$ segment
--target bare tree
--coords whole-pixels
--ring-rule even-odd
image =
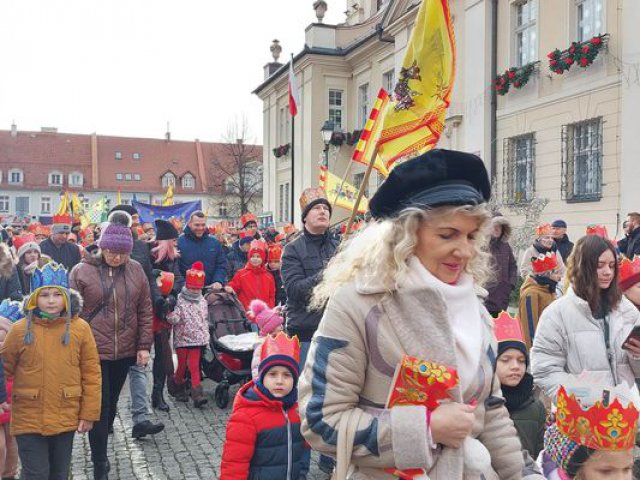
[[[248,142],[250,133],[246,117],[242,116],[229,123],[226,132],[222,137],[223,142],[219,152],[211,160],[213,168],[210,169],[212,177],[210,184],[220,191],[227,206],[227,216],[234,217],[250,212],[251,204],[262,195],[262,151],[255,144],[255,138]]]

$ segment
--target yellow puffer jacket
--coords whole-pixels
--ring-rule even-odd
[[[95,341],[89,324],[75,314],[70,323],[70,345],[64,345],[62,341],[66,326],[66,319],[46,320],[33,317],[31,327],[33,342],[29,345],[25,344],[24,337],[27,327],[27,320],[23,319],[15,323],[9,332],[0,351],[4,362],[5,375],[14,378],[11,429],[11,435],[28,434],[39,434],[48,436],[76,430],[79,420],[99,421],[101,409],[101,368]],[[77,310],[78,294],[72,291],[71,300],[73,314]]]

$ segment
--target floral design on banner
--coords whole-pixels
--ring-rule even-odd
[[[496,92],[500,95],[505,95],[509,91],[511,86],[517,89],[524,87],[529,81],[532,75],[535,71],[536,67],[539,62],[532,62],[520,67],[511,67],[502,74],[497,76],[494,82]]]
[[[589,40],[582,42],[572,42],[571,46],[565,50],[555,49],[547,55],[549,62],[549,68],[551,72],[561,75],[568,70],[575,64],[583,68],[590,66],[597,57],[602,49],[608,43],[609,34],[603,34],[595,36]]]
[[[273,153],[276,158],[280,158],[280,157],[288,155],[291,145],[290,143],[286,143],[288,144],[281,145],[273,149]]]

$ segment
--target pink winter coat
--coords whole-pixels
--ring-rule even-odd
[[[210,338],[208,320],[208,306],[206,300],[201,296],[199,300],[195,302],[187,300],[181,292],[178,297],[176,306],[173,311],[167,315],[167,321],[173,325],[174,339],[174,347],[177,348],[208,345]]]

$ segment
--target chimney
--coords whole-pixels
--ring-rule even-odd
[[[236,138],[236,142],[238,145],[242,145],[243,143],[243,139],[241,138],[237,139]]]
[[[270,47],[270,51],[273,58],[273,62],[267,63],[264,67],[264,79],[266,80],[283,65],[278,61],[282,50],[281,46],[278,39],[274,39]]]
[[[168,121],[167,124],[167,130],[165,134],[166,141],[169,142],[171,139],[170,129],[170,125]]]
[[[17,138],[17,126],[14,121],[13,123],[12,121],[11,128],[11,137],[15,138],[16,136]]]

